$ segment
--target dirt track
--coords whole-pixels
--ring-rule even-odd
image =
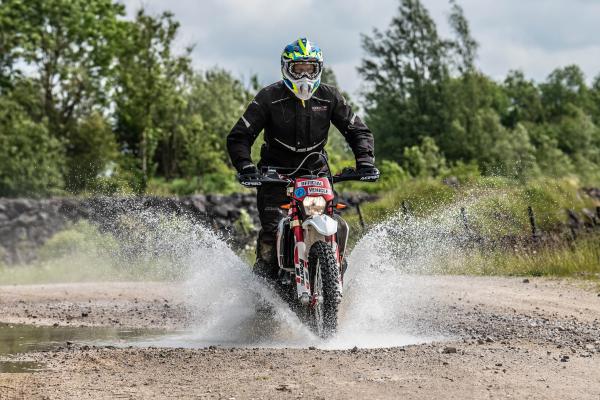
[[[37,373],[0,374],[0,398],[37,398],[60,399],[83,398],[340,398],[473,398],[600,399],[600,298],[597,285],[534,278],[527,284],[521,279],[453,277],[421,277],[427,280],[432,297],[418,314],[458,338],[451,341],[394,348],[326,351],[317,349],[249,349],[207,348],[203,349],[113,348],[73,345],[52,351],[24,355],[17,358],[45,362],[46,370]],[[0,286],[0,322],[73,325],[182,328],[190,322],[185,296],[175,285],[122,283],[99,285]]]

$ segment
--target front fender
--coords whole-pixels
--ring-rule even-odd
[[[303,229],[306,229],[310,226],[314,228],[317,232],[325,236],[329,236],[335,234],[338,228],[338,222],[332,218],[326,215],[315,215],[305,220],[302,225]]]

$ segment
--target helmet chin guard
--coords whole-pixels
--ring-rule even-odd
[[[286,82],[286,86],[301,100],[309,100],[318,87],[320,83],[320,79],[316,81],[307,78],[303,78],[299,80],[296,80],[296,82],[292,82],[292,88]]]
[[[298,98],[303,101],[311,98],[313,94],[318,88],[320,84],[323,65],[323,58],[321,49],[306,38],[301,38],[294,42],[287,45],[282,53],[281,60],[281,67],[283,80],[286,86]],[[313,72],[309,73],[300,73],[296,72],[295,64],[314,64]]]

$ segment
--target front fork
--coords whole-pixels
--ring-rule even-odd
[[[294,255],[296,290],[299,301],[305,305],[311,303],[312,306],[316,303],[316,299],[311,294],[311,286],[308,264],[308,253],[304,239],[304,232],[300,222],[296,215],[291,222],[291,228],[293,232],[295,240]],[[336,239],[336,234],[325,237],[326,242],[330,244],[334,253],[338,267],[340,271],[337,292],[341,299],[342,293],[342,279],[339,249]]]
[[[304,241],[304,235],[303,228],[296,214],[291,222],[291,228],[293,232],[295,240],[294,255],[296,290],[300,302],[305,305],[309,303],[311,298],[310,287],[310,281],[307,256],[306,245]]]

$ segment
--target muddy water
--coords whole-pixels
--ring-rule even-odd
[[[76,344],[101,345],[130,345],[143,338],[147,340],[163,335],[164,331],[157,330],[131,329],[119,329],[107,327],[62,327],[8,324],[0,324],[0,373],[12,373],[33,372],[43,369],[44,366],[34,362],[10,359],[16,355],[21,355],[31,352],[51,350]]]

